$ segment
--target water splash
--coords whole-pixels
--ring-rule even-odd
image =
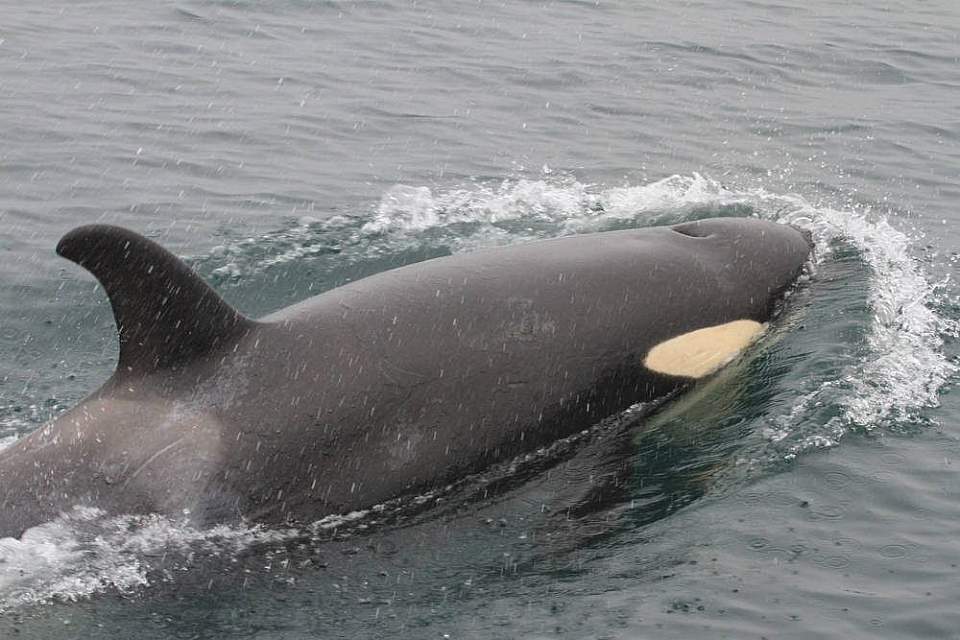
[[[817,381],[816,387],[797,401],[789,416],[781,421],[778,437],[786,430],[797,430],[813,408],[833,404],[839,413],[818,427],[818,431],[791,445],[785,455],[790,460],[805,449],[834,446],[851,427],[870,430],[918,420],[922,409],[939,405],[939,392],[957,372],[957,366],[943,353],[944,337],[956,333],[958,326],[955,320],[939,314],[936,309],[945,291],[946,282],[931,282],[911,253],[912,243],[907,235],[891,226],[885,218],[812,205],[797,196],[778,196],[757,191],[752,196],[759,211],[776,211],[776,219],[808,228],[814,233],[822,262],[830,260],[831,251],[838,240],[851,244],[869,269],[867,300],[870,309],[865,348],[855,364],[845,369],[840,377]]]
[[[454,253],[551,237],[609,229],[673,223],[707,215],[736,214],[738,210],[699,212],[710,200],[707,194],[715,183],[698,175],[691,177],[673,176],[649,185],[603,189],[563,177],[540,180],[519,179],[436,192],[425,186],[395,185],[385,192],[369,216],[337,216],[325,219],[305,217],[290,221],[281,229],[259,236],[233,240],[214,248],[209,254],[190,258],[191,262],[221,286],[241,281],[278,266],[310,260],[329,260],[337,265],[354,264],[424,248]]]
[[[75,601],[107,590],[123,593],[131,592],[159,580],[169,579],[172,572],[189,570],[196,556],[208,557],[215,556],[232,557],[253,545],[282,542],[298,535],[296,530],[274,531],[260,527],[220,526],[203,530],[158,515],[140,516],[109,516],[99,509],[76,507],[52,521],[27,530],[20,539],[0,538],[0,612],[53,601]]]

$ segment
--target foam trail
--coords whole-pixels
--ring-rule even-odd
[[[52,601],[73,601],[109,590],[124,593],[148,586],[156,569],[154,562],[182,570],[189,569],[195,553],[201,557],[222,554],[231,557],[255,544],[275,543],[301,535],[296,530],[272,531],[260,527],[222,526],[200,530],[161,516],[109,516],[96,508],[76,507],[52,521],[27,530],[20,539],[0,538],[0,612]]]
[[[871,220],[865,216],[824,208],[815,208],[798,197],[775,197],[763,193],[763,199],[792,206],[782,216],[783,221],[804,224],[815,232],[819,246],[826,252],[832,240],[841,239],[854,244],[871,271],[868,299],[871,311],[867,336],[867,354],[840,379],[828,380],[798,402],[795,414],[825,401],[832,401],[841,405],[842,413],[824,426],[824,431],[791,448],[789,458],[806,448],[832,446],[852,427],[871,429],[916,419],[921,408],[938,406],[940,389],[957,373],[957,366],[943,354],[944,336],[957,333],[957,322],[938,314],[934,307],[940,296],[943,283],[931,283],[910,253],[910,239],[883,219]]]

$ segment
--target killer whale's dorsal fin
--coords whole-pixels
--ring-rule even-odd
[[[128,229],[107,225],[90,225],[77,228],[66,234],[57,245],[57,253],[90,271],[105,289],[112,307],[119,335],[120,353],[117,375],[142,374],[179,367],[237,338],[249,330],[254,324],[230,306],[182,260],[154,242]]]

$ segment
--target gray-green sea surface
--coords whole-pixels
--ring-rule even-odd
[[[5,2],[0,16],[0,442],[8,445],[81,399],[111,374],[117,357],[116,332],[105,295],[89,275],[52,253],[59,236],[80,223],[106,222],[138,229],[186,258],[228,301],[256,317],[359,277],[425,258],[568,234],[665,224],[715,216],[756,216],[808,228],[816,241],[815,273],[795,291],[761,342],[726,369],[654,411],[630,411],[575,438],[413,501],[413,508],[371,510],[324,519],[303,533],[255,526],[197,530],[174,520],[79,509],[0,544],[0,638],[960,638],[960,397],[956,393],[960,207],[960,5],[947,0],[841,4],[822,0],[762,2],[275,0]]]

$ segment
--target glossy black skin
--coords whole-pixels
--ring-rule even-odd
[[[365,278],[251,322],[231,309],[178,259],[139,235],[114,227],[82,227],[65,237],[57,251],[91,270],[106,287],[118,319],[121,353],[117,371],[105,385],[78,406],[0,454],[0,535],[16,535],[76,504],[94,505],[112,514],[155,512],[188,517],[198,524],[243,519],[273,523],[308,522],[432,487],[584,428],[635,403],[657,397],[690,382],[649,372],[642,363],[651,346],[685,332],[738,319],[768,320],[781,293],[798,277],[811,249],[808,238],[792,227],[754,219],[713,219],[673,226],[575,236],[430,260]]]

